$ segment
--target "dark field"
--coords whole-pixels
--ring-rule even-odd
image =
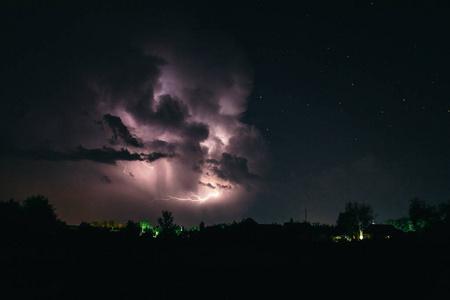
[[[440,298],[447,294],[450,275],[450,248],[448,244],[425,241],[380,242],[366,241],[339,244],[330,242],[301,242],[283,238],[261,239],[230,237],[204,238],[200,236],[195,238],[167,240],[158,239],[90,238],[72,238],[40,244],[3,245],[1,261],[3,291],[13,290],[15,297],[72,299],[93,298],[132,299],[138,297],[163,299],[168,298],[189,297],[215,299],[220,298],[294,298],[328,298],[341,296],[359,298],[393,297],[406,299],[427,297],[431,299]]]

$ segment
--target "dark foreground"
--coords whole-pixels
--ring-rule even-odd
[[[89,298],[108,299],[133,299],[139,298],[156,299],[187,297],[195,299],[240,298],[327,298],[336,297],[369,298],[394,297],[398,299],[424,298],[431,299],[448,297],[450,282],[450,246],[446,243],[412,241],[360,242],[340,244],[328,242],[308,243],[280,239],[273,240],[228,239],[123,240],[103,240],[95,239],[54,241],[46,243],[3,245],[1,252],[2,293],[13,291],[14,298],[77,299]]]

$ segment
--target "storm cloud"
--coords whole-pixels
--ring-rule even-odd
[[[218,177],[226,181],[234,183],[240,183],[245,182],[249,179],[255,179],[260,176],[250,172],[247,165],[248,159],[227,153],[223,153],[220,161],[214,161],[213,165],[214,165],[211,169]]]
[[[266,151],[261,133],[252,126],[241,121],[252,89],[252,70],[242,50],[232,38],[219,32],[193,32],[186,26],[174,31],[163,22],[144,27],[150,30],[142,30],[128,22],[120,25],[113,15],[104,12],[94,16],[78,10],[85,20],[81,23],[79,18],[67,21],[72,25],[44,42],[45,47],[37,48],[33,56],[29,56],[24,52],[17,65],[7,64],[5,69],[16,84],[10,86],[5,95],[7,100],[1,111],[2,126],[0,136],[4,143],[0,151],[18,160],[17,165],[26,164],[27,159],[36,163],[50,162],[50,168],[57,170],[63,165],[70,170],[60,175],[60,179],[84,186],[85,198],[109,199],[113,190],[115,197],[122,197],[124,207],[128,198],[136,199],[130,210],[137,212],[148,200],[187,194],[205,198],[213,191],[220,194],[221,201],[242,201],[251,197],[248,187],[261,178]],[[104,183],[99,189],[90,179],[92,173]],[[24,33],[27,40],[34,39],[34,33]],[[172,20],[184,22],[182,18],[172,16]],[[148,18],[138,21],[147,24]]]
[[[120,118],[116,116],[112,116],[111,114],[105,114],[103,117],[104,122],[106,123],[113,133],[112,137],[108,140],[110,144],[115,145],[120,143],[119,138],[120,138],[122,142],[128,145],[136,147],[143,147],[142,142],[138,140],[135,136],[132,135],[128,129],[122,122]]]
[[[74,151],[68,152],[57,151],[49,149],[23,150],[15,153],[16,156],[28,158],[34,160],[63,161],[65,160],[70,161],[88,160],[100,163],[111,164],[115,165],[117,160],[130,161],[139,161],[143,160],[139,154],[135,153],[130,153],[127,149],[123,148],[116,150],[106,146],[100,149],[89,149],[79,146]]]

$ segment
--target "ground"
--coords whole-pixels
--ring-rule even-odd
[[[450,276],[450,246],[444,243],[404,242],[358,242],[341,244],[331,243],[308,243],[285,240],[274,243],[270,241],[218,240],[179,240],[139,240],[118,242],[80,241],[41,245],[12,246],[3,248],[2,265],[5,288],[12,289],[17,297],[75,299],[99,297],[104,299],[109,298],[131,299],[137,297],[156,298],[170,298],[192,296],[199,298],[219,298],[273,296],[273,298],[316,296],[321,299],[340,295],[374,298],[397,295],[401,298],[432,297],[447,293],[447,283]]]

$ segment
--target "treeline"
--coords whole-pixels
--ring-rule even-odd
[[[116,234],[120,234],[132,237],[142,236],[144,238],[163,238],[190,237],[189,232],[198,231],[201,226],[197,227],[187,228],[178,225],[174,223],[174,218],[171,212],[163,210],[162,212],[162,216],[157,219],[158,226],[153,226],[147,221],[135,222],[130,220],[126,223],[117,223],[113,220],[107,221],[103,220],[103,221],[98,220],[90,223],[82,222],[76,230],[82,234],[104,234],[109,233]]]
[[[142,222],[136,223],[130,219],[127,223],[117,224],[114,220],[106,221],[83,222],[78,226],[69,226],[62,220],[57,217],[54,207],[45,196],[39,195],[31,196],[21,202],[12,199],[8,201],[0,201],[0,242],[6,243],[17,242],[47,243],[61,239],[81,237],[94,238],[99,238],[107,236],[112,236],[122,238],[130,238],[142,236],[147,237],[172,238],[178,236],[187,236],[188,231],[199,230],[199,226],[189,229],[174,224],[172,213],[167,211],[163,211],[161,216],[158,220],[158,226],[154,227],[147,222]]]
[[[21,202],[12,200],[0,203],[0,266],[6,276],[4,283],[16,297],[29,299],[42,298],[74,299],[89,298],[136,298],[144,294],[158,298],[170,298],[175,290],[185,295],[187,291],[203,292],[204,299],[223,290],[223,283],[234,285],[243,283],[234,290],[241,292],[242,287],[258,282],[258,287],[275,287],[271,294],[279,293],[280,287],[272,283],[280,278],[283,288],[288,285],[306,290],[325,291],[321,298],[330,298],[350,283],[353,291],[371,291],[381,298],[392,297],[392,289],[402,291],[403,298],[413,298],[424,291],[437,291],[435,296],[440,296],[443,288],[448,289],[449,249],[448,237],[433,232],[443,232],[440,228],[448,228],[448,218],[444,205],[432,206],[423,201],[412,200],[407,218],[411,220],[413,230],[405,234],[407,240],[400,242],[378,242],[332,243],[333,237],[344,234],[349,235],[371,223],[375,215],[369,205],[352,202],[346,204],[344,211],[339,214],[337,226],[291,221],[281,224],[259,224],[250,217],[237,222],[206,226],[202,221],[198,226],[187,228],[177,225],[171,212],[163,211],[154,226],[146,222],[129,222],[121,224],[112,221],[100,221],[84,222],[77,226],[69,226],[59,219],[48,199],[42,196],[32,196]],[[232,291],[226,298],[236,297],[236,292]],[[428,237],[433,237],[437,243],[429,243]],[[293,295],[291,290],[286,295]]]
[[[38,195],[29,197],[21,202],[11,200],[4,202],[0,202],[0,239],[4,241],[46,242],[63,238],[106,239],[128,239],[138,238],[142,240],[186,238],[200,237],[214,239],[218,236],[227,238],[278,239],[283,238],[307,241],[328,241],[335,240],[339,236],[344,237],[348,240],[357,240],[368,226],[373,223],[376,215],[370,205],[353,202],[346,203],[344,211],[340,213],[337,219],[336,226],[314,223],[296,222],[292,219],[283,225],[273,224],[259,224],[251,218],[244,219],[239,222],[217,224],[206,227],[203,221],[197,226],[189,228],[175,224],[173,214],[164,210],[154,226],[147,221],[137,222],[130,220],[126,223],[118,223],[114,220],[102,221],[83,222],[78,226],[69,226],[57,217],[55,210],[46,197]],[[405,232],[407,237],[417,238],[426,237],[437,238],[447,240],[450,236],[450,202],[444,203],[434,206],[416,197],[410,200],[408,216],[397,219],[388,219],[385,223]]]
[[[58,218],[54,208],[46,197],[39,195],[29,197],[21,202],[11,200],[4,202],[0,202],[0,240],[5,243],[36,243],[58,241],[71,241],[112,242],[138,240],[142,241],[163,240],[199,239],[215,241],[222,239],[227,240],[244,241],[292,239],[304,241],[330,240],[335,231],[334,226],[295,222],[291,220],[283,225],[275,224],[259,224],[251,218],[245,218],[238,222],[215,224],[207,227],[203,221],[198,224],[200,225],[189,228],[177,225],[171,212],[163,210],[154,227],[148,221],[136,222],[130,220],[126,223],[118,223],[113,220],[98,220],[90,222],[83,222],[78,226],[70,226]]]
[[[40,195],[29,197],[21,203],[12,199],[5,202],[0,202],[0,235],[3,242],[8,241],[23,241],[46,242],[58,235],[67,232],[69,229],[64,221],[57,218],[54,207],[50,204],[48,199]]]
[[[450,239],[450,202],[441,203],[437,205],[430,205],[427,201],[414,197],[409,202],[408,215],[397,219],[389,219],[384,222],[385,225],[391,225],[405,234],[404,237],[414,239],[420,238],[446,240]],[[345,235],[351,239],[358,240],[358,235],[362,236],[364,231],[371,225],[375,223],[376,215],[370,204],[363,204],[355,202],[346,202],[344,211],[339,213],[336,223],[336,228],[339,233]]]
[[[388,219],[385,224],[393,225],[394,227],[407,233],[415,233],[416,235],[429,236],[444,235],[441,237],[450,237],[450,201],[438,204],[439,205],[430,205],[426,200],[422,200],[415,196],[410,202],[407,216],[396,219]]]

